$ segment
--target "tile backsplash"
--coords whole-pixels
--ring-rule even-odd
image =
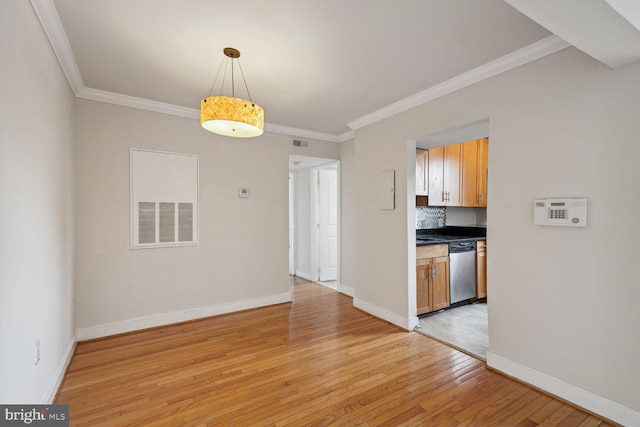
[[[418,206],[416,206],[416,229],[423,229],[440,228],[446,226],[446,207]]]

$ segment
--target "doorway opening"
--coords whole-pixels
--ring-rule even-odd
[[[487,170],[485,153],[483,167],[480,168],[481,150],[473,151],[465,148],[480,147],[481,141],[488,149],[489,119],[479,121],[425,135],[407,142],[409,162],[415,154],[416,168],[408,167],[408,204],[409,266],[411,277],[417,277],[409,281],[409,295],[410,313],[416,313],[413,322],[415,330],[484,361],[489,348],[488,325],[488,290],[474,290],[473,297],[457,304],[447,296],[445,306],[442,292],[444,288],[439,284],[429,285],[430,281],[422,275],[418,280],[416,271],[422,272],[425,268],[417,269],[416,250],[416,233],[453,234],[452,231],[464,229],[469,232],[470,227],[487,227],[487,203],[474,202],[470,203],[462,200],[462,189],[466,185],[462,178],[469,169],[465,167],[466,158],[473,159],[472,168],[474,192],[481,179],[478,171]],[[486,285],[486,243],[481,254],[479,249],[475,256],[475,287],[479,283]],[[460,203],[449,203],[449,190],[445,199],[441,188],[445,180],[452,190],[460,191]],[[425,297],[429,292],[429,286],[435,286],[433,292],[438,291],[437,305],[432,306],[430,301],[425,307]],[[447,181],[447,170],[460,171],[452,175],[460,181]],[[444,157],[444,173],[440,165],[443,147],[448,147],[443,151],[452,155]],[[483,172],[485,198],[489,177]],[[448,291],[456,285],[448,278],[445,286]],[[447,164],[457,159],[459,163],[455,167]],[[430,150],[435,154],[434,161],[430,160]],[[421,266],[430,260],[419,259]],[[431,184],[439,189],[433,194]],[[450,261],[445,264],[449,272]],[[475,237],[483,234],[468,234]],[[481,274],[485,279],[478,281]],[[419,174],[424,174],[421,182]]]
[[[290,274],[325,285],[335,290],[339,288],[340,253],[340,162],[334,159],[290,155],[289,161],[290,181],[289,205],[290,219]]]

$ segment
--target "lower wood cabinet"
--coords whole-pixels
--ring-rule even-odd
[[[450,305],[449,281],[449,268],[448,245],[436,245],[422,246],[417,248],[416,268],[417,314],[420,315],[445,308]]]
[[[487,285],[486,262],[486,258],[487,254],[486,249],[486,241],[478,241],[476,248],[476,288],[477,286],[476,294],[476,298],[478,299],[487,297]]]

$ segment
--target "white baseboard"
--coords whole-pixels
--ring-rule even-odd
[[[75,336],[72,338],[66,351],[63,359],[59,365],[55,375],[50,384],[43,399],[42,404],[52,404],[54,399],[61,384],[63,380],[68,366],[70,362],[76,346],[76,340]]]
[[[594,413],[626,426],[640,426],[640,412],[627,407],[598,395],[562,381],[556,378],[505,358],[492,352],[487,352],[487,365],[496,370],[523,381]]]
[[[354,297],[353,303],[354,307],[364,311],[374,316],[389,322],[402,328],[406,330],[411,330],[409,320],[390,311],[379,307],[375,305]]]
[[[337,290],[341,293],[351,297],[353,298],[355,296],[355,292],[354,288],[347,285],[340,283],[342,284],[338,284]]]
[[[252,299],[244,300],[187,310],[143,317],[102,325],[77,330],[77,340],[81,341],[149,328],[218,315],[243,310],[262,307],[291,301],[291,295],[288,291],[287,293]]]
[[[311,273],[303,271],[297,270],[295,272],[295,276],[302,278],[309,281],[315,281],[312,277]]]
[[[408,321],[409,326],[409,330],[413,330],[412,331],[418,326],[419,326],[419,318],[416,316],[412,316],[414,317],[410,317]]]
[[[313,282],[326,287],[335,291],[337,291],[337,285],[335,282],[331,283],[326,282],[322,282],[316,281],[318,282]]]

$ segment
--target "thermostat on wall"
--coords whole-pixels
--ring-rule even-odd
[[[239,191],[239,197],[242,198],[248,198],[249,196],[249,189],[247,188],[240,188]]]
[[[569,198],[565,199],[542,199],[534,200],[534,224],[539,225],[556,226],[585,227],[587,224],[587,202],[585,198]]]

